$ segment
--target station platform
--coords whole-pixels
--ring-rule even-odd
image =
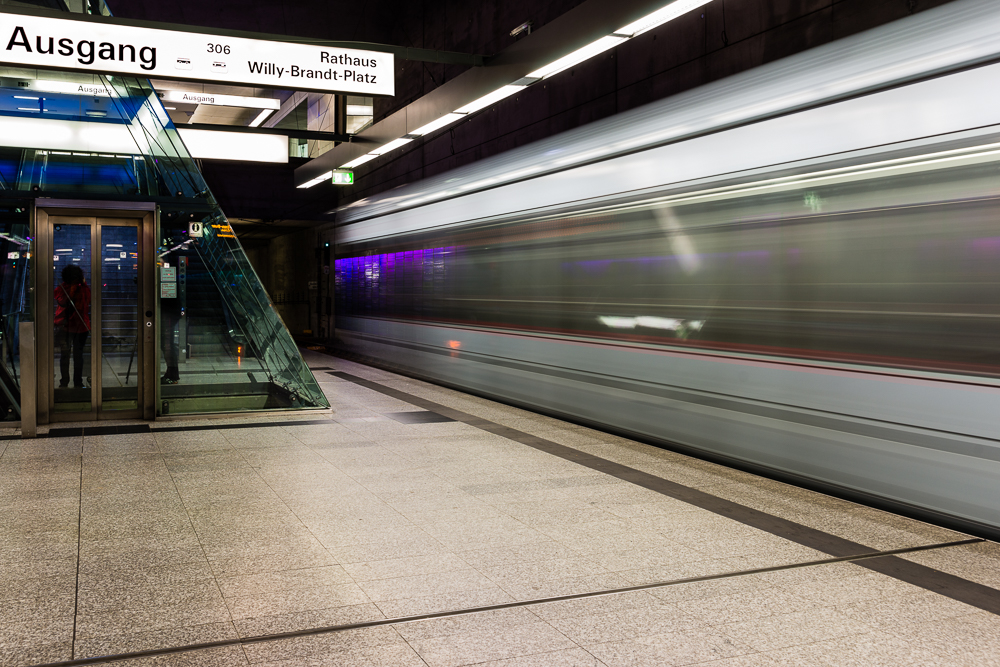
[[[1000,546],[991,542],[338,358],[307,351],[304,355],[334,407],[330,412],[172,421],[59,424],[34,441],[8,431],[0,442],[0,665],[82,664],[153,665],[331,665],[547,667],[662,665],[763,666],[1000,665]]]

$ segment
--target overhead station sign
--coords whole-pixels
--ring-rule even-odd
[[[165,90],[157,94],[165,101],[186,104],[204,104],[218,106],[228,106],[246,108],[254,108],[279,110],[281,101],[274,98],[251,97],[173,90]]]
[[[393,55],[388,53],[138,27],[109,23],[6,13],[0,12],[0,63],[8,65],[208,82],[274,88],[369,95],[394,95]]]

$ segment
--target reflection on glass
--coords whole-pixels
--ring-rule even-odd
[[[373,98],[369,97],[355,96],[346,96],[346,131],[350,134],[356,134],[366,127],[372,122],[373,116]]]
[[[138,295],[138,228],[123,226],[101,226],[102,255],[101,270],[101,379],[102,411],[138,409]]]
[[[20,369],[18,327],[21,320],[30,317],[28,311],[29,305],[27,297],[28,268],[30,259],[30,241],[28,237],[28,202],[10,201],[0,207],[0,420],[15,420],[20,418]],[[0,185],[4,181],[0,175]]]
[[[202,237],[188,238],[187,223],[162,219],[158,237],[166,241],[159,251],[159,308],[162,359],[159,410],[164,414],[203,412],[229,412],[262,409],[283,409],[326,406],[326,400],[273,307],[225,218],[218,211],[207,218]],[[176,354],[177,367],[171,367]]]
[[[58,224],[54,226],[53,239],[55,250],[53,260],[54,307],[53,314],[54,338],[52,366],[55,370],[54,410],[58,412],[91,412],[91,364],[90,360],[91,306],[92,295],[90,286],[91,258],[91,229],[90,225]]]

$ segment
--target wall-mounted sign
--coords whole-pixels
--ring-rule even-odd
[[[349,169],[334,169],[332,172],[332,183],[336,185],[348,185],[354,183],[353,171]]]
[[[252,97],[193,92],[174,90],[166,90],[159,94],[164,101],[191,104],[205,104],[210,105],[279,110],[281,103],[279,99],[273,98]]]
[[[161,289],[160,298],[177,298],[177,276],[175,267],[171,267],[161,266],[160,271],[160,285]]]
[[[189,229],[188,231],[189,237],[196,238],[203,237],[204,233],[203,222],[190,222],[189,225]]]
[[[8,65],[215,82],[274,88],[391,96],[394,91],[392,54],[386,53],[128,26],[91,20],[78,20],[18,14],[0,13],[0,62]]]

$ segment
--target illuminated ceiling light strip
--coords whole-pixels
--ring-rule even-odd
[[[677,0],[670,4],[616,31],[616,34],[634,37],[650,30],[709,3],[712,0]]]
[[[378,156],[391,151],[412,141],[413,139],[405,136],[394,140],[380,147],[369,152],[368,155]]]
[[[361,156],[349,162],[344,164],[341,168],[348,168],[348,169],[356,167],[368,162],[378,157],[376,154],[370,153]],[[332,179],[332,172],[330,176]]]
[[[249,123],[249,127],[257,127],[261,125],[274,111],[271,109],[264,109]]]
[[[492,104],[524,89],[525,86],[511,84],[502,87],[456,110],[455,113],[460,114],[468,114],[473,113]]]
[[[412,135],[421,136],[428,134],[444,127],[465,117],[467,114],[454,113],[450,113],[409,133]]]
[[[346,107],[346,115],[351,116],[373,116],[373,107],[368,105],[356,105],[348,104]]]
[[[543,79],[551,76],[600,54],[628,40],[629,36],[613,34],[601,38],[592,43],[577,50],[527,75],[528,78]]]
[[[324,181],[332,179],[332,171],[329,171],[307,182],[297,186],[300,189],[310,188]]]

